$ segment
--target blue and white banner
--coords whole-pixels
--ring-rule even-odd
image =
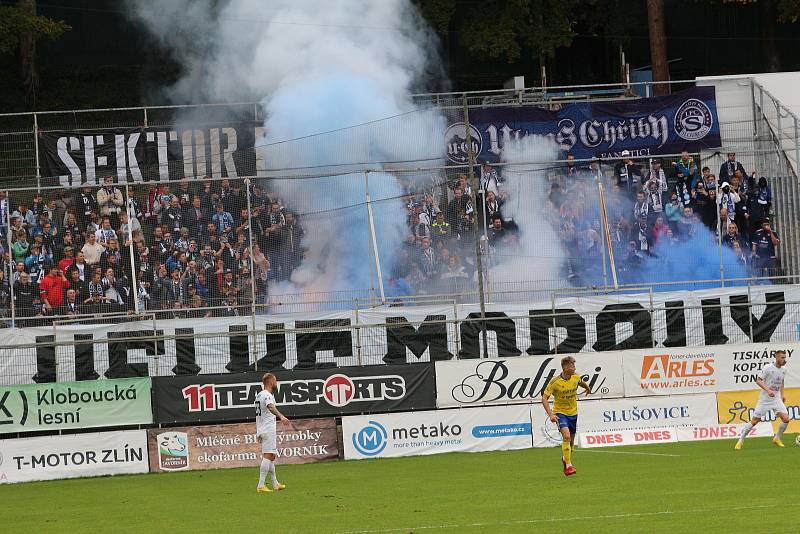
[[[453,452],[475,452],[529,448],[533,446],[530,413],[528,405],[507,406],[399,413],[343,417],[342,422],[344,459],[358,459],[423,455]]]
[[[556,111],[535,107],[495,107],[470,110],[469,115],[471,143],[479,161],[497,161],[501,159],[503,148],[512,140],[532,135],[553,139],[564,152],[571,153],[577,158],[618,158],[622,150],[629,150],[635,155],[652,155],[677,153],[685,149],[693,152],[721,146],[719,118],[716,110],[715,87],[709,86],[692,88],[669,96],[606,102],[586,102],[567,104]],[[452,163],[465,164],[469,161],[463,117],[455,115],[445,134],[448,158]]]

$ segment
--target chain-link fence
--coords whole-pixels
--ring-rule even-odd
[[[94,110],[0,116],[0,177],[13,180],[0,195],[3,259],[0,304],[7,325],[22,326],[52,321],[54,317],[113,316],[152,312],[167,318],[273,314],[437,301],[508,302],[545,298],[554,291],[599,288],[605,293],[634,288],[690,289],[794,279],[797,274],[797,186],[786,146],[798,130],[772,98],[754,85],[751,105],[718,108],[725,145],[720,153],[662,155],[656,163],[643,153],[626,160],[561,160],[557,153],[493,163],[478,160],[470,114],[498,106],[554,108],[582,99],[614,101],[637,98],[628,86],[605,86],[416,96],[417,111],[299,139],[264,141],[264,118],[259,104]],[[747,172],[730,178],[731,195],[720,188],[727,151],[734,151]],[[41,144],[48,143],[67,174],[44,177]],[[448,144],[450,165],[442,165],[440,145],[446,124],[461,124]],[[514,132],[477,132],[496,144]],[[766,233],[761,222],[772,219]],[[137,148],[143,137],[149,148]]]

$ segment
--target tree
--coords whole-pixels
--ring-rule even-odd
[[[542,67],[546,58],[552,58],[557,48],[570,46],[574,35],[573,26],[577,19],[576,7],[580,2],[575,0],[487,0],[472,5],[460,30],[460,43],[470,51],[486,57],[504,59],[510,63],[516,62],[524,54],[537,61]]]
[[[38,86],[38,72],[36,58],[36,44],[38,40],[45,38],[53,40],[72,28],[63,22],[36,15],[36,0],[18,0],[18,4],[14,6],[4,5],[0,7],[0,54],[19,54],[20,75],[24,89],[26,103],[30,109],[36,106],[36,93]]]
[[[667,82],[669,79],[669,73],[667,57],[666,36],[663,0],[647,0],[648,19],[650,50],[653,79],[654,82]],[[669,94],[669,85],[666,83],[658,83],[654,85],[654,95],[658,96]]]

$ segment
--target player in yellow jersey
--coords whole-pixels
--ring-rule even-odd
[[[571,356],[565,356],[561,361],[562,373],[553,378],[546,387],[542,395],[542,404],[551,421],[558,424],[562,437],[562,463],[564,467],[564,475],[569,476],[575,474],[577,470],[572,466],[571,458],[577,424],[577,387],[582,387],[588,395],[590,391],[589,385],[576,374],[576,360]],[[554,405],[552,410],[549,402],[550,396],[554,396]]]

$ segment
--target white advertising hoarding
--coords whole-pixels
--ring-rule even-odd
[[[530,413],[527,405],[427,411],[342,417],[342,431],[345,459],[357,459],[425,455],[452,452],[473,452],[529,448],[532,444]]]
[[[564,355],[552,356],[530,356],[511,358],[474,359],[436,362],[437,406],[441,408],[475,406],[497,404],[530,403],[538,400],[550,380],[561,372],[560,360]],[[618,352],[597,354],[575,354],[577,371],[592,389],[592,394],[598,398],[622,397],[624,392],[622,354]]]
[[[149,471],[148,462],[147,435],[145,430],[93,433],[0,440],[0,483],[8,483],[121,474],[145,473]]]
[[[624,353],[625,397],[735,391],[753,389],[762,368],[774,361],[774,353],[779,350],[786,351],[788,359],[786,382],[787,387],[800,386],[800,365],[791,363],[793,356],[800,345],[791,343],[764,343],[743,345],[723,345],[692,348],[677,348],[628,351]]]
[[[717,417],[716,396],[712,393],[703,394],[643,397],[579,402],[578,432],[585,431],[610,431],[647,429],[652,428],[718,424]]]

